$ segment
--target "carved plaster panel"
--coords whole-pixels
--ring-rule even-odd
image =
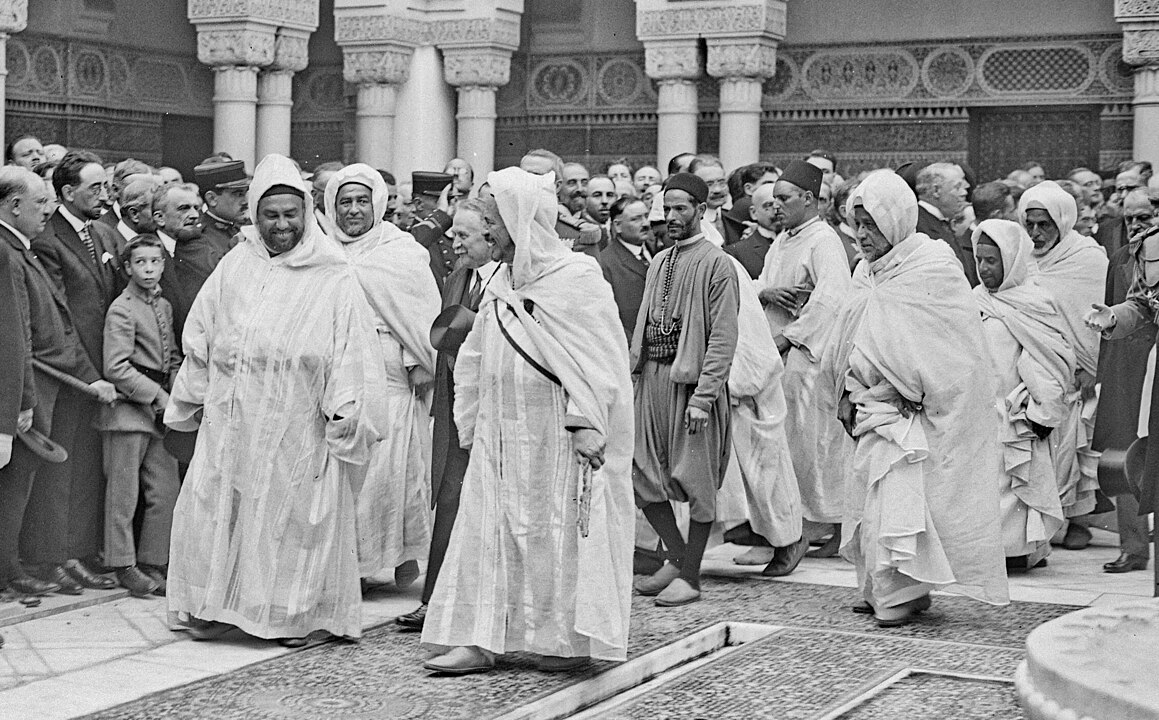
[[[409,48],[398,47],[388,50],[379,49],[373,50],[347,50],[344,54],[343,76],[347,82],[358,84],[401,84],[407,81],[412,52]]]
[[[687,8],[673,7],[667,9],[637,11],[637,37],[643,40],[671,37],[752,36],[769,36],[780,39],[785,37],[786,23],[785,2],[763,2],[757,5],[736,3],[722,4],[718,6]]]
[[[824,50],[811,56],[802,67],[803,88],[808,95],[817,99],[839,99],[889,97],[903,97],[913,91],[918,84],[920,73],[918,63],[911,53],[901,48],[887,49]]]
[[[694,79],[701,76],[701,56],[698,43],[694,41],[650,41],[645,43],[645,71],[648,77],[658,80],[681,79]]]
[[[265,66],[273,63],[275,56],[275,34],[273,28],[259,30],[255,28],[235,28],[227,29],[204,30],[198,33],[198,59],[204,64],[213,66],[234,65]]]
[[[0,32],[7,33],[16,33],[24,30],[27,25],[27,8],[28,0],[0,0]]]
[[[1159,25],[1152,27],[1125,25],[1123,35],[1123,60],[1130,65],[1149,65],[1159,63]]]
[[[1079,93],[1093,82],[1097,73],[1097,60],[1089,49],[1079,44],[1052,45],[1026,44],[1013,46],[996,46],[983,53],[979,60],[981,71],[977,77],[978,85],[993,95],[1040,93]],[[1159,58],[1158,46],[1156,57]]]
[[[389,42],[417,46],[425,43],[427,35],[427,22],[410,18],[382,15],[358,16],[343,15],[335,17],[335,41],[340,45],[364,43]]]
[[[518,21],[493,18],[473,18],[471,19],[453,19],[433,21],[428,24],[427,43],[436,45],[441,48],[451,46],[494,45],[507,48],[513,51],[520,46],[520,26]]]
[[[308,34],[299,34],[292,31],[280,30],[276,36],[275,45],[275,58],[271,69],[299,72],[308,66],[308,44],[309,38]]]
[[[1159,0],[1115,0],[1115,19],[1122,23],[1134,20],[1159,20]]]
[[[457,87],[486,87],[497,88],[507,84],[510,76],[511,53],[503,49],[448,49],[443,52],[444,76],[447,83]]]
[[[708,40],[707,70],[710,75],[721,78],[761,78],[770,77],[775,73],[777,48],[774,41],[757,42],[743,41],[726,41]]]
[[[187,15],[190,21],[195,24],[229,21],[261,20],[280,26],[287,26],[314,31],[319,23],[319,0],[188,0]]]

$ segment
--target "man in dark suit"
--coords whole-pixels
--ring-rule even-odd
[[[152,198],[152,219],[164,249],[172,255],[173,263],[167,265],[162,280],[162,291],[173,306],[174,330],[179,344],[184,323],[195,298],[209,276],[223,257],[218,247],[204,237],[200,211],[201,202],[196,185],[189,183],[172,183],[159,188]]]
[[[751,215],[752,197],[758,187],[776,182],[778,178],[777,166],[764,162],[757,162],[739,168],[734,172],[740,185],[740,195],[733,198],[732,207],[721,213],[726,247],[739,241],[751,231],[753,221]]]
[[[460,447],[457,429],[453,419],[454,389],[453,368],[457,345],[436,343],[437,357],[432,415],[434,419],[432,439],[432,497],[436,511],[420,608],[396,618],[396,624],[408,629],[420,630],[424,623],[429,602],[446,553],[458,509],[461,490],[469,458],[469,451]],[[492,249],[498,247],[490,237],[483,220],[483,207],[477,200],[468,200],[457,208],[452,229],[459,266],[446,278],[442,288],[442,308],[462,306],[472,313],[478,310],[484,287],[499,266],[491,257]]]
[[[132,158],[128,158],[116,164],[111,178],[110,191],[110,198],[113,202],[111,208],[97,220],[115,230],[122,219],[122,209],[120,203],[120,195],[124,187],[130,180],[147,177],[153,178],[152,168],[143,162]],[[123,249],[123,245],[118,247],[118,251]]]
[[[972,287],[978,284],[976,268],[972,253],[958,239],[951,226],[951,220],[966,208],[969,185],[960,166],[949,163],[933,163],[921,169],[916,176],[915,189],[919,202],[917,231],[933,238],[943,240],[951,247],[963,266],[963,270]]]
[[[0,168],[0,251],[10,267],[22,329],[5,337],[26,339],[32,359],[87,384],[106,401],[114,399],[114,386],[102,380],[75,328],[64,291],[57,286],[32,249],[30,238],[43,233],[48,215],[48,192],[41,179],[31,172],[15,167]],[[50,472],[62,466],[43,466],[39,457],[21,443],[13,448],[12,462],[0,472],[0,583],[23,595],[62,591],[78,595],[82,588],[77,576],[92,575],[80,564],[68,571],[62,566],[70,557],[58,531],[45,546],[19,552],[41,578],[30,577],[16,561],[23,527],[42,521],[61,523],[69,508],[70,475]],[[42,372],[29,373],[31,358],[25,371],[34,385],[26,383],[22,409],[33,407],[31,426],[53,439],[67,451],[73,452],[78,423],[75,414],[79,403],[72,397],[77,391],[62,388],[55,379]],[[36,502],[51,504],[41,507],[29,503],[32,493]],[[103,497],[96,509],[103,513]],[[100,586],[113,586],[111,580]]]
[[[102,367],[104,318],[109,305],[124,287],[124,279],[116,259],[116,231],[97,221],[107,200],[106,173],[97,155],[82,151],[72,151],[63,156],[52,178],[61,205],[49,220],[45,230],[31,245],[51,277],[65,295],[77,335],[93,367]],[[32,520],[26,520],[21,539],[22,558],[43,565],[57,565],[64,556],[66,570],[82,585],[102,589],[114,586],[112,579],[92,574],[81,560],[94,560],[103,545],[104,483],[101,434],[92,427],[101,407],[89,394],[62,388],[55,423],[59,427],[73,425],[73,444],[68,461],[43,467],[28,504]]]
[[[248,190],[251,179],[246,173],[244,163],[239,160],[222,161],[215,158],[209,158],[202,164],[194,168],[195,180],[206,208],[199,218],[202,228],[201,237],[222,257],[237,244],[237,236],[242,226],[248,223]]]
[[[630,341],[635,328],[639,308],[642,301],[648,268],[652,257],[652,233],[648,218],[649,208],[642,201],[630,198],[623,198],[613,203],[610,212],[613,239],[600,254],[599,261],[605,278],[611,286],[622,324]]]
[[[777,204],[773,197],[774,184],[764,184],[756,189],[750,201],[750,216],[755,223],[739,241],[721,248],[728,254],[740,261],[752,279],[759,277],[764,267],[765,258],[774,240],[781,229],[777,209]]]
[[[412,203],[415,222],[409,230],[419,244],[426,248],[430,256],[430,267],[440,288],[456,265],[456,256],[450,239],[445,236],[451,226],[452,218],[448,211],[447,203],[453,178],[450,174],[435,172],[417,171],[412,174]]]

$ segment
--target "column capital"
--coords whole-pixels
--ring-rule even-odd
[[[722,39],[712,38],[707,41],[707,70],[710,75],[720,78],[746,78],[763,79],[772,77],[775,73],[778,41],[767,37],[757,38],[732,38]]]
[[[510,64],[512,52],[506,48],[496,47],[452,47],[443,50],[444,77],[447,83],[458,88],[476,87],[496,89],[507,84],[510,77]]]
[[[198,60],[204,64],[212,66],[252,66],[259,67],[269,65],[275,60],[276,32],[273,26],[250,23],[245,23],[234,26],[216,26],[198,31]]]
[[[1123,29],[1123,47],[1122,56],[1125,63],[1136,66],[1153,65],[1159,64],[1159,0],[1116,0],[1114,9],[1116,19]]]
[[[300,72],[308,66],[308,47],[310,32],[287,28],[280,28],[276,34],[274,59],[269,69],[280,71]]]
[[[28,0],[0,0],[0,33],[11,34],[23,31],[27,25],[27,12]]]
[[[396,45],[387,47],[371,48],[344,49],[344,63],[343,76],[346,81],[355,84],[383,84],[400,85],[407,81],[413,48]]]
[[[696,39],[664,39],[645,41],[645,72],[649,77],[658,81],[675,80],[690,80],[698,78],[702,75],[702,61],[699,43]]]

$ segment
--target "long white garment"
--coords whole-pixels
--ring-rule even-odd
[[[1103,302],[1108,261],[1105,250],[1091,239],[1073,231],[1078,208],[1072,196],[1052,181],[1044,181],[1026,191],[1019,201],[1019,215],[1024,222],[1027,209],[1045,209],[1059,230],[1060,238],[1056,245],[1036,259],[1039,270],[1037,281],[1050,295],[1066,325],[1067,339],[1075,353],[1078,366],[1092,376],[1097,375],[1100,335],[1083,324],[1083,318],[1093,304]],[[1098,486],[1097,470],[1100,453],[1091,448],[1098,397],[1083,400],[1076,382],[1071,386],[1067,399],[1070,409],[1065,421],[1051,434],[1050,441],[1061,502],[1066,518],[1088,514],[1095,506],[1095,491]]]
[[[376,423],[383,437],[367,463],[366,478],[357,500],[358,557],[361,577],[382,577],[406,561],[426,558],[430,537],[430,488],[431,442],[428,392],[411,387],[410,370],[419,366],[433,379],[435,351],[430,345],[429,331],[441,308],[441,298],[434,277],[429,271],[429,254],[411,235],[380,219],[388,198],[388,189],[378,172],[366,164],[353,164],[338,171],[331,178],[325,190],[326,217],[335,218],[337,192],[347,183],[357,183],[372,191],[372,228],[362,235],[352,238],[337,228],[330,229],[359,280],[373,313],[384,364],[384,381],[370,389]]]
[[[258,165],[250,191],[251,214],[256,215],[260,194],[276,183],[299,189],[305,196],[305,232],[299,246],[272,258],[252,225],[243,229],[244,241],[221,261],[195,300],[183,330],[185,359],[174,384],[165,423],[176,430],[199,430],[196,449],[175,508],[168,582],[168,608],[180,616],[227,622],[261,638],[302,637],[317,629],[355,638],[361,634],[359,578],[355,551],[354,502],[361,469],[379,436],[368,414],[366,388],[379,382],[380,366],[371,318],[363,293],[340,253],[325,240],[312,217],[309,188],[289,159],[271,154]]]
[[[839,237],[827,223],[816,219],[793,233],[784,232],[774,241],[765,257],[765,265],[757,282],[757,289],[804,286],[812,293],[796,317],[773,304],[765,305],[765,313],[773,336],[781,334],[794,344],[786,355],[783,385],[787,406],[786,431],[806,519],[823,523],[841,522],[843,513],[844,483],[854,446],[837,420],[836,400],[819,379],[821,372],[820,360],[839,308],[850,292],[851,283],[847,259]]]
[[[627,346],[614,298],[595,260],[566,250],[555,234],[554,176],[533,176],[513,167],[488,176],[504,223],[517,246],[513,266],[504,266],[486,288],[474,326],[459,352],[455,369],[455,418],[462,445],[472,448],[458,515],[424,626],[422,643],[436,647],[475,645],[497,653],[526,651],[547,655],[625,660],[631,595],[633,516],[631,469],[634,433]],[[590,493],[580,492],[585,475],[572,449],[568,426],[591,426],[605,441],[604,466],[590,473]],[[513,342],[559,381],[551,380],[513,348]],[[586,523],[580,524],[579,505],[588,506]]]
[[[797,541],[801,536],[801,499],[785,429],[787,410],[782,381],[784,368],[765,320],[755,286],[745,279],[744,267],[733,257],[740,282],[737,349],[729,375],[733,452],[720,490],[717,495],[717,521],[726,529],[745,521],[774,547],[782,547]]]

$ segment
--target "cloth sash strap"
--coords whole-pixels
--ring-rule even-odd
[[[554,384],[562,387],[562,383],[557,376],[534,359],[524,350],[512,336],[504,325],[502,318],[499,311],[499,301],[495,300],[495,314],[496,320],[502,335],[516,352],[533,368]],[[519,320],[514,308],[509,305],[506,306],[518,322]]]

